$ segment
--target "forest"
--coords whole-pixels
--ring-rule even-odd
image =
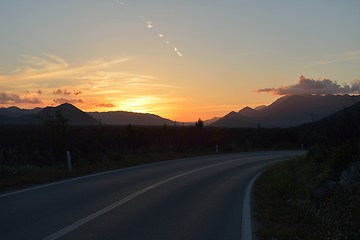
[[[264,129],[260,127],[253,129],[242,129],[214,128],[195,125],[191,126],[163,126],[159,127],[139,126],[110,126],[106,125],[92,126],[69,126],[65,123],[59,123],[43,124],[45,125],[25,125],[21,126],[5,125],[0,126],[1,137],[0,142],[0,166],[6,166],[19,167],[25,165],[30,165],[40,167],[45,166],[49,167],[54,166],[60,167],[65,164],[67,149],[71,152],[73,163],[80,165],[90,163],[106,161],[121,161],[129,156],[135,158],[141,157],[145,158],[149,155],[175,154],[184,157],[199,154],[225,153],[239,151],[300,148],[302,144],[301,137],[295,129]]]
[[[93,126],[70,126],[60,112],[50,119],[44,119],[41,125],[0,125],[0,171],[1,185],[12,186],[14,178],[20,181],[19,185],[26,183],[36,175],[41,179],[34,180],[37,183],[62,179],[67,177],[80,175],[112,169],[172,159],[212,154],[264,150],[309,149],[308,155],[316,162],[323,162],[332,159],[332,167],[338,173],[350,164],[351,156],[358,154],[360,133],[358,121],[360,117],[360,106],[357,104],[321,121],[290,128],[263,128],[259,123],[257,128],[231,128],[209,127],[198,121],[191,126],[136,126],[132,125],[120,126],[101,124]],[[67,163],[67,150],[71,155],[73,172],[69,174]],[[334,152],[339,156],[331,158]],[[46,176],[45,181],[40,175]]]

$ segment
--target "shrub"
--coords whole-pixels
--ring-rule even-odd
[[[328,162],[330,170],[332,174],[335,178],[338,178],[343,170],[350,164],[353,154],[353,148],[349,143],[345,143],[336,147],[334,151],[332,153],[330,158]]]

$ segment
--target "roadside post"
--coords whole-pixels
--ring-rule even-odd
[[[67,159],[68,171],[71,172],[72,172],[72,166],[71,155],[69,150],[66,151],[67,155]]]

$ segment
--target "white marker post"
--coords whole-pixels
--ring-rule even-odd
[[[71,155],[69,150],[67,150],[66,154],[67,152],[67,159],[68,171],[71,172],[72,170],[72,166]]]

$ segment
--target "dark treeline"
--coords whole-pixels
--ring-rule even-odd
[[[264,129],[260,127],[253,129],[236,129],[201,127],[192,126],[176,127],[163,126],[159,127],[131,126],[109,126],[105,125],[93,126],[68,126],[65,121],[56,124],[50,123],[37,126],[0,126],[0,165],[13,166],[25,165],[42,166],[48,166],[65,165],[66,156],[66,150],[71,151],[73,163],[82,164],[105,161],[119,161],[130,156],[143,156],[169,153],[173,153],[184,156],[199,153],[215,153],[217,145],[220,152],[244,151],[266,149],[279,149],[300,148],[303,143],[296,129]]]

